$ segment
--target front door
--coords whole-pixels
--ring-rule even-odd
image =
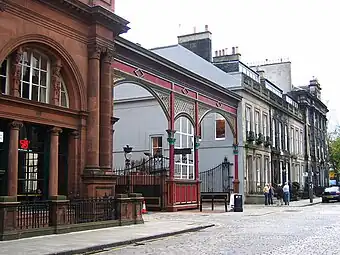
[[[49,152],[49,136],[47,127],[28,124],[24,124],[20,130],[19,135],[18,180],[18,200],[26,200],[47,199],[48,189],[48,182],[47,184],[48,176]]]

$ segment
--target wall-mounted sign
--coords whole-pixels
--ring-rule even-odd
[[[4,141],[4,132],[0,131],[0,143],[3,143]]]
[[[28,150],[30,141],[26,139],[22,140],[20,140],[19,143],[19,148],[22,150]]]

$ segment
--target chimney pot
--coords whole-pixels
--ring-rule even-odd
[[[225,56],[225,51],[226,50],[222,49],[222,55]]]
[[[235,52],[235,47],[232,47],[232,53],[234,56]]]
[[[223,51],[219,50],[219,56],[222,56],[222,52]]]
[[[228,48],[225,48],[225,52],[227,56],[228,54]]]
[[[205,31],[208,31],[209,29],[208,25],[205,25]]]
[[[235,53],[238,54],[238,46],[236,46],[235,49]]]
[[[196,33],[196,27],[195,25],[193,29],[194,33]]]
[[[219,56],[218,55],[218,51],[216,49],[215,53],[215,57]]]

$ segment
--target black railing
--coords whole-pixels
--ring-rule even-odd
[[[23,229],[25,229],[40,228],[49,226],[49,215],[50,209],[49,202],[47,201],[34,201],[30,202],[21,202],[18,206],[17,211],[18,213],[17,218],[18,224],[18,228]]]
[[[233,176],[230,175],[230,168],[233,164],[229,162],[225,159],[221,164],[207,171],[201,172],[200,174],[201,186],[200,184],[201,189],[201,193],[209,192],[228,192],[232,191],[232,182]]]
[[[104,221],[113,220],[117,219],[116,210],[116,204],[114,198],[105,197],[103,198],[81,199],[75,199],[70,201],[68,207],[68,222],[71,224],[77,224],[82,223]]]
[[[162,156],[157,156],[155,157],[151,157],[147,159],[143,158],[139,161],[133,161],[131,162],[131,166],[127,167],[123,167],[119,168],[114,171],[116,175],[121,175],[142,174],[147,174],[156,175],[164,172],[169,170],[169,158]]]

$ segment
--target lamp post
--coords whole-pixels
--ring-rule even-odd
[[[130,166],[132,154],[132,150],[133,148],[128,145],[127,144],[124,148],[123,146],[125,161],[125,167],[127,170]]]

